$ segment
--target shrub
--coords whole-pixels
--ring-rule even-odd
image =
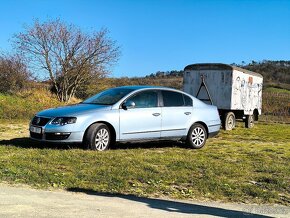
[[[0,56],[0,92],[5,93],[13,93],[20,90],[25,89],[26,85],[30,78],[30,74],[28,70],[26,65],[21,57],[17,55],[12,55],[8,56]]]

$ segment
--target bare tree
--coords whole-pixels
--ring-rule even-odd
[[[31,79],[31,76],[23,59],[20,55],[2,54],[0,57],[0,92],[7,93],[12,93],[16,91],[18,91],[26,87],[26,83]]]
[[[50,79],[52,82],[57,95],[60,101],[67,101],[73,96],[81,85],[93,78],[105,76],[108,72],[108,68],[117,61],[120,53],[115,41],[113,41],[108,37],[108,33],[106,29],[103,29],[97,32],[89,34],[83,32],[77,27],[71,24],[69,25],[57,19],[41,23],[36,20],[33,25],[25,27],[25,32],[14,35],[14,46],[21,52],[22,52],[29,61],[31,67],[35,66],[45,70],[48,74]]]

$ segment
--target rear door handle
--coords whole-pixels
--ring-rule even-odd
[[[159,113],[154,113],[151,115],[155,116],[159,116],[161,114]]]
[[[192,113],[190,112],[184,112],[185,115],[190,115]]]

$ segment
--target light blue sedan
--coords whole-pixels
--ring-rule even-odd
[[[220,119],[217,108],[211,105],[207,105],[194,97],[188,94],[178,90],[163,87],[141,86],[125,86],[106,90],[95,95],[78,104],[50,109],[39,112],[31,121],[29,129],[31,138],[39,141],[48,142],[83,143],[84,146],[89,149],[102,151],[107,149],[115,143],[120,142],[171,140],[178,140],[186,142],[192,148],[198,149],[203,147],[208,137],[216,136],[220,129]]]

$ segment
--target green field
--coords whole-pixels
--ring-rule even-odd
[[[241,122],[235,130],[226,132],[222,130],[217,138],[210,139],[204,148],[199,150],[193,150],[186,148],[184,144],[170,142],[143,144],[124,144],[115,149],[102,152],[88,151],[76,146],[72,148],[55,145],[42,145],[29,140],[27,136],[27,121],[16,121],[0,120],[0,178],[2,182],[26,184],[39,188],[81,189],[92,190],[103,193],[118,193],[142,196],[167,197],[185,199],[229,201],[251,203],[274,203],[290,205],[290,126],[286,124],[271,124],[259,123],[252,129],[244,129]]]
[[[54,107],[60,106],[71,103],[71,104],[81,101],[77,99],[72,99],[72,101],[68,103],[63,103],[58,101],[56,97],[47,90],[45,89],[31,89],[33,90],[23,91],[18,93],[12,94],[6,94],[0,93],[0,119],[29,119],[33,117],[38,111]]]

